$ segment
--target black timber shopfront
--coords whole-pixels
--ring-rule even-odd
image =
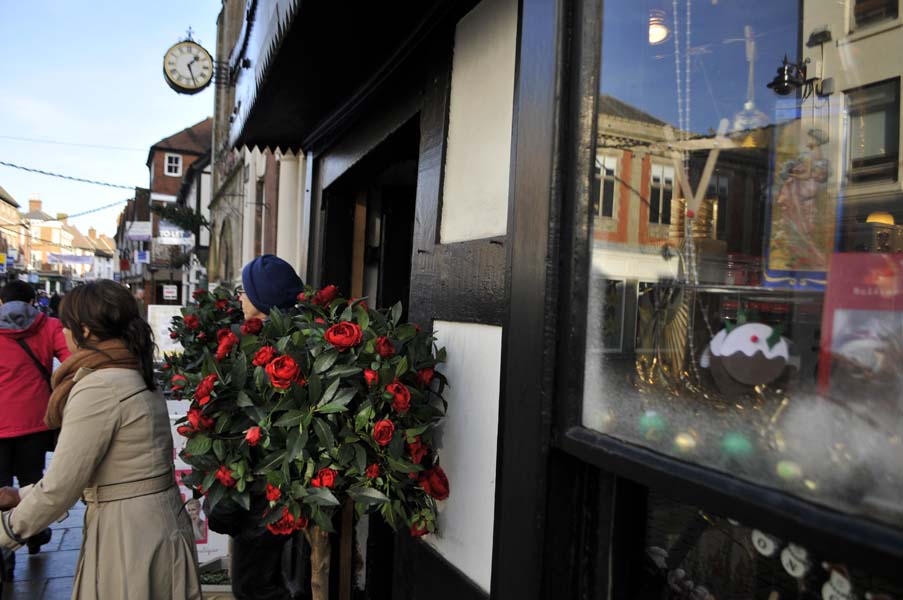
[[[503,327],[491,589],[492,598],[834,598],[902,598],[901,429],[901,294],[903,241],[899,168],[899,66],[889,59],[901,45],[898,2],[764,2],[741,7],[725,0],[656,2],[522,0],[518,6],[507,235],[447,244],[439,242],[455,26],[477,3],[433,2],[347,8],[331,4],[251,2],[245,38],[230,59],[239,84],[232,143],[300,150],[307,155],[311,246],[307,277],[315,284],[333,283],[364,290],[367,268],[377,274],[380,302],[407,295],[413,321],[445,320]],[[371,522],[365,597],[478,598],[488,595],[453,564],[422,542],[390,535]],[[360,245],[365,228],[354,217],[376,211],[394,220],[400,246],[377,253]],[[385,280],[383,266],[409,252],[410,280]],[[391,215],[372,197],[400,199]]]

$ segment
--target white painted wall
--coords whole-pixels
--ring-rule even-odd
[[[297,155],[289,152],[284,154],[277,154],[279,169],[277,208],[276,254],[291,264],[305,280],[307,256],[308,232],[309,225],[306,218],[305,203],[306,158],[303,154]]]
[[[518,8],[516,0],[484,0],[458,23],[455,36],[449,123],[440,232],[440,243],[446,243],[506,235],[507,230],[508,196]]]
[[[452,386],[447,389],[448,414],[442,430],[442,442],[439,450],[440,462],[450,481],[450,498],[439,503],[439,536],[429,535],[424,539],[442,556],[488,593],[490,588],[491,574],[500,383],[502,327],[443,321],[434,321],[439,346],[447,349],[448,363],[440,367]]]

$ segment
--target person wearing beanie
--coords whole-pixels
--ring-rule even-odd
[[[295,304],[297,296],[304,290],[304,284],[291,265],[282,259],[270,254],[265,254],[247,263],[242,272],[242,283],[244,290],[242,297],[242,306],[245,318],[265,318],[272,308],[286,309],[291,307]]]
[[[284,546],[291,536],[276,535],[268,531],[262,523],[260,517],[268,506],[260,501],[262,496],[252,500],[251,509],[246,510],[231,502],[220,502],[211,510],[206,510],[208,527],[214,531],[232,536],[233,542],[231,556],[232,592],[238,600],[286,600],[291,597],[283,579],[281,558]],[[265,320],[273,308],[288,309],[294,306],[298,296],[304,289],[304,283],[289,263],[273,255],[265,254],[249,262],[242,270],[242,284],[244,291],[241,295],[242,308],[245,319],[257,318]]]

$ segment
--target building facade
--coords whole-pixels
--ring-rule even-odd
[[[243,199],[262,159],[246,148],[270,148],[278,158],[276,249],[291,252],[280,227],[291,222],[299,269],[313,285],[333,284],[382,308],[404,299],[411,320],[433,326],[448,352],[449,407],[440,456],[453,490],[440,507],[440,535],[417,540],[390,534],[374,518],[358,527],[359,593],[372,598],[902,598],[899,564],[903,556],[903,443],[898,432],[903,414],[903,287],[900,137],[900,47],[903,37],[899,0],[759,2],[493,0],[343,7],[275,1],[223,7],[218,58],[229,62],[229,76],[218,92],[214,143],[226,168],[214,188]],[[242,260],[257,250],[245,213],[220,239],[242,248]],[[234,280],[241,264],[220,251],[221,276]]]

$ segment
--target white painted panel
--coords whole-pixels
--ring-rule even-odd
[[[458,23],[455,36],[449,121],[440,232],[440,242],[447,243],[505,235],[507,230],[508,194],[518,8],[516,0],[484,0]]]
[[[451,382],[446,395],[449,407],[441,438],[440,461],[450,481],[450,498],[439,503],[439,536],[427,535],[425,541],[447,560],[488,593],[491,579],[492,535],[493,531],[501,357],[502,329],[496,326],[442,321],[434,321],[439,346],[447,349],[448,363],[441,368]]]

